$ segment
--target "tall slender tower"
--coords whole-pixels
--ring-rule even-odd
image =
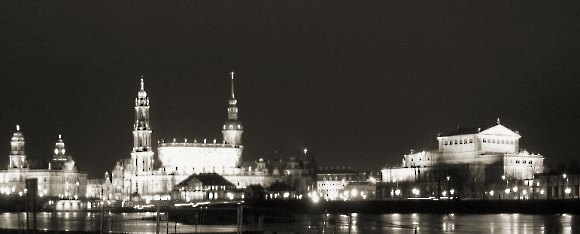
[[[133,133],[134,141],[133,149],[131,154],[133,167],[134,172],[138,174],[144,174],[153,170],[153,157],[154,153],[151,146],[151,135],[152,131],[149,122],[149,99],[144,88],[144,82],[141,78],[140,90],[135,101],[135,120]]]
[[[22,132],[20,132],[20,128],[19,125],[16,125],[16,131],[11,139],[11,147],[10,156],[9,169],[21,169],[26,168],[28,167],[26,159],[25,148],[25,141]]]
[[[233,70],[230,74],[231,76],[231,97],[229,101],[228,100],[229,105],[227,109],[228,115],[228,120],[224,123],[222,132],[223,136],[224,142],[233,146],[241,146],[241,139],[243,131],[243,127],[241,123],[238,119],[238,115],[237,100],[235,99],[234,88],[234,74]]]

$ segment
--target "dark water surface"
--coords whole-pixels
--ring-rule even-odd
[[[569,214],[543,214],[539,215],[531,214],[347,214],[345,215],[300,215],[294,216],[289,220],[265,220],[261,225],[262,230],[292,233],[413,233],[416,229],[418,233],[580,233],[580,216]],[[84,212],[61,212],[57,213],[41,212],[37,214],[37,227],[42,230],[81,231],[99,231],[102,223],[104,231],[136,233],[155,233],[156,229],[155,213],[146,212],[134,213],[106,213],[102,221],[100,213]],[[189,225],[168,221],[161,216],[160,227],[160,233],[228,232],[235,232],[237,228],[236,224],[228,225]],[[0,218],[0,229],[26,229],[25,213],[1,213]],[[258,230],[260,224],[249,221],[243,230]],[[29,224],[32,228],[32,218]]]

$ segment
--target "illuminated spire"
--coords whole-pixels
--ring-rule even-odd
[[[141,75],[140,84],[140,90],[143,91],[144,91],[144,84],[143,75]]]
[[[235,72],[233,71],[230,73],[231,77],[231,99],[235,99],[234,90],[234,76]]]
[[[16,131],[20,131],[20,127],[17,123],[16,127]]]
[[[500,125],[501,123],[500,122],[500,118],[498,116],[497,120],[497,124]]]

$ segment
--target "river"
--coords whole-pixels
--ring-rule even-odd
[[[280,233],[410,233],[422,233],[580,233],[580,216],[573,214],[431,214],[414,213],[416,214],[357,214],[335,215],[297,215],[285,220],[264,219],[263,223],[253,222],[256,217],[245,217],[246,223],[242,230],[255,230],[276,231]],[[99,231],[102,223],[104,231],[131,233],[156,233],[156,221],[154,212],[123,213],[105,213],[102,222],[100,213],[88,212],[60,212],[56,213],[41,212],[37,213],[37,228],[43,230],[80,231]],[[223,225],[189,225],[168,221],[162,213],[159,229],[161,233],[229,232],[235,232],[237,228],[236,224]],[[26,229],[26,215],[22,213],[1,213],[0,218],[0,229]],[[29,224],[32,228],[32,217]]]

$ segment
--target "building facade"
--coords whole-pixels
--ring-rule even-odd
[[[55,145],[54,154],[50,159],[47,168],[30,166],[34,165],[27,159],[25,149],[25,137],[17,124],[16,130],[11,139],[10,161],[7,169],[0,171],[0,194],[22,196],[27,192],[26,183],[26,179],[37,179],[38,183],[37,191],[40,197],[45,197],[61,199],[78,199],[82,197],[86,194],[87,174],[77,170],[76,164],[73,160],[71,155],[67,153],[65,145],[60,134]]]
[[[544,157],[539,154],[532,154],[519,148],[519,141],[521,137],[518,132],[504,126],[498,121],[496,125],[486,128],[459,128],[453,131],[437,135],[438,149],[434,150],[417,152],[411,151],[411,154],[404,155],[401,166],[395,167],[386,167],[381,170],[383,183],[389,183],[388,190],[395,191],[399,190],[402,185],[410,185],[405,189],[413,189],[414,184],[424,184],[423,195],[438,197],[444,192],[449,196],[449,191],[445,192],[442,188],[446,184],[455,184],[455,191],[462,192],[465,197],[486,196],[493,188],[494,184],[500,184],[506,181],[520,181],[533,179],[534,174],[544,172]]]

